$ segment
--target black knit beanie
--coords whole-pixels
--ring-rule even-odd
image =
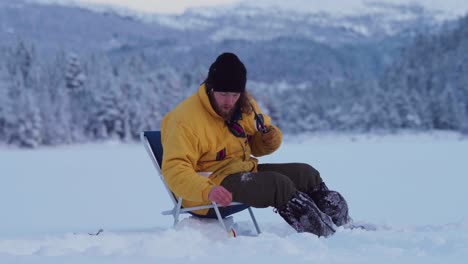
[[[230,92],[241,93],[245,91],[246,81],[246,69],[244,65],[235,54],[231,53],[223,53],[218,56],[215,62],[210,66],[208,75],[207,82],[214,91],[223,92]]]

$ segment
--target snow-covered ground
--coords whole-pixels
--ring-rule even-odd
[[[287,137],[281,149],[273,155],[262,158],[260,162],[307,162],[319,169],[328,186],[341,192],[348,200],[352,217],[357,221],[377,225],[377,231],[339,229],[335,235],[326,239],[305,233],[298,234],[270,209],[253,209],[263,232],[259,237],[242,236],[228,239],[216,223],[205,223],[192,218],[184,218],[176,229],[171,228],[172,219],[159,213],[169,207],[170,201],[142,145],[138,144],[94,144],[34,150],[0,149],[0,209],[0,263],[252,263],[412,263],[465,263],[468,256],[468,162],[468,139],[449,133],[409,134],[394,136],[360,135],[305,135],[298,137]],[[234,216],[240,230],[252,228],[246,211]],[[101,228],[106,230],[98,236],[89,236],[87,232],[95,232]]]

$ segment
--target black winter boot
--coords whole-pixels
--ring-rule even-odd
[[[321,211],[331,217],[333,221],[336,226],[341,226],[348,223],[351,219],[349,215],[347,202],[341,194],[335,191],[330,191],[323,182],[316,189],[308,194],[313,200]]]
[[[335,228],[331,218],[320,210],[312,199],[307,195],[298,191],[283,207],[278,209],[278,213],[298,232],[309,232],[319,236],[327,237],[335,233]]]

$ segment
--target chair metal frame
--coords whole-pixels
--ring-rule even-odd
[[[162,212],[163,215],[172,215],[174,219],[173,227],[178,224],[180,215],[186,213],[191,213],[192,211],[204,209],[209,209],[213,208],[216,214],[218,220],[223,229],[227,231],[228,233],[231,232],[231,227],[226,227],[219,209],[220,206],[214,201],[211,205],[207,205],[185,208],[182,207],[182,197],[176,197],[174,193],[170,190],[162,174],[161,166],[160,161],[162,164],[162,157],[163,151],[161,141],[157,142],[152,142],[158,144],[159,150],[153,150],[153,149],[147,136],[146,137],[146,133],[159,133],[159,140],[160,138],[160,131],[144,131],[140,133],[140,138],[145,147],[146,150],[151,159],[153,164],[156,169],[163,184],[163,185],[168,193],[173,204],[173,208]],[[258,236],[261,232],[261,231],[254,215],[252,208],[250,206],[247,207]],[[242,203],[237,202],[233,202],[227,206],[242,205]],[[160,151],[162,153],[153,153],[156,151]],[[234,214],[239,212],[235,212]]]

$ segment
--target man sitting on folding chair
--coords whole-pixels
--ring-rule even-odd
[[[308,164],[296,163],[274,164],[258,164],[258,160],[252,156],[258,157],[272,153],[279,148],[282,141],[282,134],[278,127],[271,124],[271,118],[261,112],[255,100],[245,91],[246,81],[246,68],[236,55],[229,53],[222,53],[210,67],[207,77],[195,94],[185,100],[163,118],[161,133],[164,152],[162,166],[162,174],[170,189],[175,195],[183,198],[183,207],[190,207],[208,204],[214,202],[221,206],[228,206],[233,200],[249,206],[260,208],[272,206],[297,232],[310,232],[319,236],[329,236],[335,232],[336,227],[347,223],[350,219],[348,215],[348,207],[345,200],[338,192],[329,190],[322,180],[318,171]],[[213,209],[205,209],[192,212],[200,216],[216,217]]]

